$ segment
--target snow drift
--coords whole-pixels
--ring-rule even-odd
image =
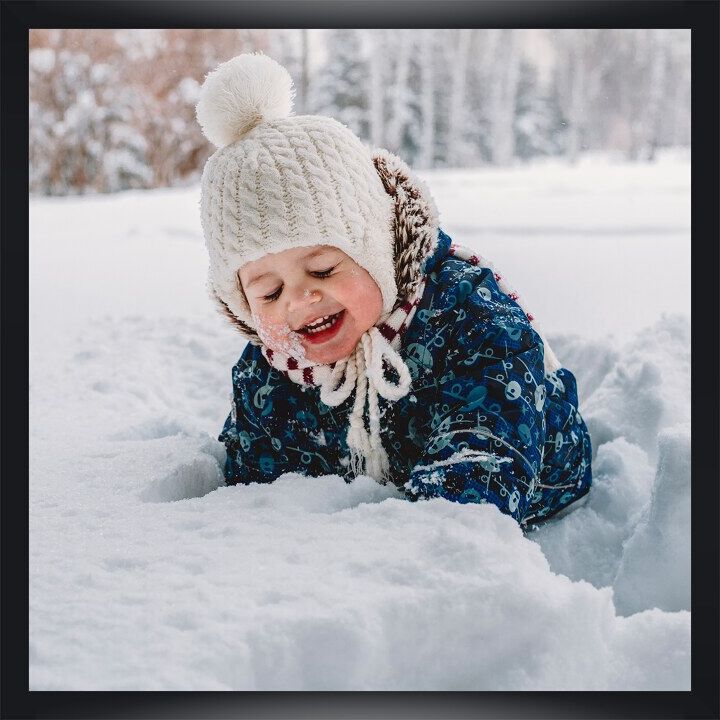
[[[283,476],[271,485],[224,487],[220,470],[225,448],[215,439],[229,408],[230,369],[242,350],[238,337],[213,310],[204,292],[204,253],[197,214],[198,188],[127,193],[111,197],[33,200],[31,204],[30,686],[32,690],[277,689],[455,690],[690,689],[689,503],[690,493],[688,164],[668,160],[656,166],[602,164],[522,170],[427,174],[450,235],[495,261],[539,317],[559,357],[577,375],[583,416],[593,437],[595,485],[585,505],[525,537],[515,523],[491,506],[459,505],[440,500],[410,503],[365,477],[347,485],[338,477]],[[627,263],[651,243],[655,258],[644,274],[630,264],[618,269],[617,247]],[[558,294],[575,293],[574,316],[554,314]],[[510,199],[524,226],[508,226]],[[572,211],[560,211],[568,188],[574,189]],[[607,206],[616,208],[614,225],[607,222]],[[622,284],[634,272],[635,286]]]

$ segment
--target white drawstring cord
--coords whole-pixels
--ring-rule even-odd
[[[347,443],[351,453],[351,467],[355,475],[365,473],[382,482],[387,481],[389,470],[389,460],[381,440],[378,394],[389,401],[395,401],[406,395],[410,388],[411,378],[406,364],[397,352],[383,336],[377,328],[373,327],[362,336],[352,355],[345,360],[339,361],[322,383],[320,394],[321,399],[327,406],[337,406],[347,399],[355,386],[355,401],[349,420]],[[398,383],[394,384],[386,379],[383,372],[383,359],[398,372]],[[364,421],[364,415],[366,402],[369,410],[369,434]],[[344,378],[340,387],[335,387],[344,373]]]

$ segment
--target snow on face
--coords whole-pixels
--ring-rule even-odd
[[[309,246],[268,254],[240,268],[239,276],[259,335],[266,347],[282,353],[320,363],[328,364],[349,356],[357,345],[363,333],[376,323],[382,310],[382,296],[379,288],[368,272],[338,248],[331,246]],[[313,343],[299,330],[305,325],[319,318],[343,312],[338,332],[327,340]]]
[[[306,356],[301,337],[298,333],[294,331],[285,323],[276,323],[253,312],[252,316],[253,322],[260,338],[264,345],[278,352],[303,360]]]

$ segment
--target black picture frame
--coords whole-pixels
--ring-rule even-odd
[[[0,712],[3,718],[380,718],[517,718],[719,718],[719,577],[718,366],[718,306],[719,185],[718,181],[719,75],[718,35],[720,2],[626,1],[485,2],[409,0],[268,0],[225,2],[110,1],[104,2],[2,2],[1,194],[0,289],[2,364],[0,368],[2,449],[0,457],[2,524],[2,696]],[[329,27],[547,27],[690,28],[692,37],[692,340],[692,690],[688,692],[277,692],[29,692],[28,687],[28,422],[28,31],[33,28],[236,27],[264,28]]]

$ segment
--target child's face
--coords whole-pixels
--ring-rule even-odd
[[[353,351],[362,335],[378,321],[382,310],[382,295],[377,285],[367,271],[336,247],[325,245],[291,249],[264,256],[243,266],[238,274],[261,339],[266,346],[274,350],[320,363],[329,364],[346,357]]]

